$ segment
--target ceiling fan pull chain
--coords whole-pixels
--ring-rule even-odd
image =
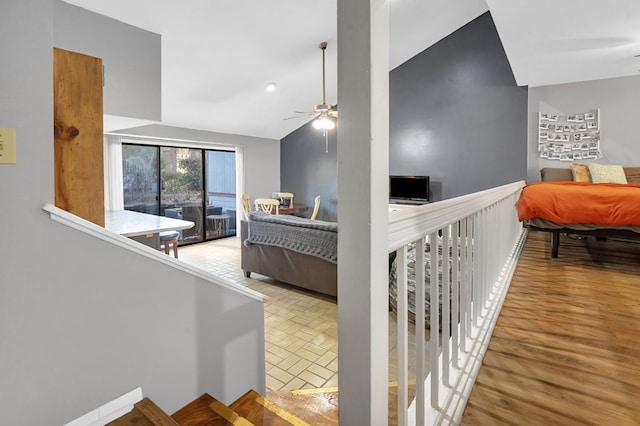
[[[325,138],[325,153],[328,153],[328,133],[326,127],[323,131]]]

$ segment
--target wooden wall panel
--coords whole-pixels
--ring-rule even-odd
[[[54,148],[55,202],[56,206],[104,227],[103,121],[102,84],[102,59],[60,49],[54,47]]]

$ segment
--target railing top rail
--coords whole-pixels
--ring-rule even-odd
[[[416,236],[429,234],[487,207],[520,191],[526,185],[524,181],[516,182],[466,195],[433,203],[395,211],[389,214],[389,253],[411,242],[416,240]]]
[[[51,219],[55,221],[123,248],[156,261],[180,270],[186,273],[227,289],[259,301],[263,302],[268,298],[257,292],[228,280],[207,273],[203,270],[167,255],[159,251],[112,232],[104,228],[52,205],[48,203],[42,206],[42,210],[49,214]]]

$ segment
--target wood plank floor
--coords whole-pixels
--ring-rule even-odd
[[[480,372],[463,417],[463,425],[640,425],[640,276],[640,243],[592,239],[580,240],[561,235],[558,259],[550,259],[550,239],[548,233],[530,232],[499,318]]]

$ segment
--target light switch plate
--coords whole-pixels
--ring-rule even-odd
[[[15,128],[0,128],[0,164],[16,164],[16,133]]]

